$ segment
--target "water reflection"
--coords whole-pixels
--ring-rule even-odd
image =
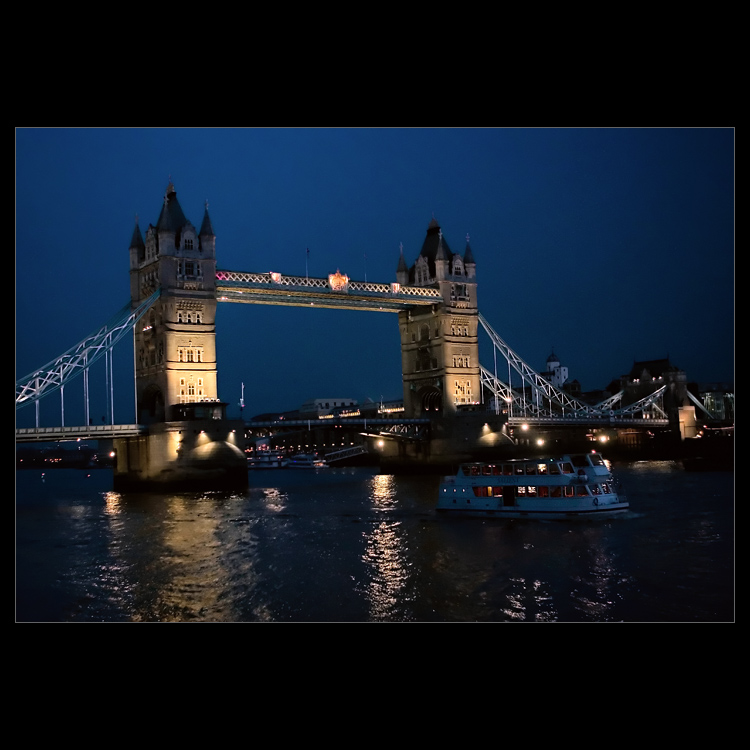
[[[264,505],[269,511],[276,513],[282,512],[286,507],[288,496],[277,488],[262,488]]]
[[[574,556],[573,562],[581,571],[572,576],[573,587],[570,593],[576,607],[585,615],[584,619],[599,621],[607,621],[612,619],[612,612],[621,598],[618,590],[623,582],[614,552],[607,549],[603,541],[605,526],[592,527],[582,531],[580,543],[575,545],[571,551]]]
[[[218,497],[181,494],[132,496],[109,492],[104,494],[104,512],[107,523],[109,554],[98,575],[98,583],[109,591],[109,605],[129,614],[129,619],[142,622],[164,622],[213,620],[234,621],[237,615],[226,592],[232,587],[231,569],[225,550],[240,547],[239,533],[247,533],[247,528],[224,523],[224,514],[217,512],[223,501]],[[245,568],[242,585],[246,587],[251,580]],[[242,562],[246,565],[253,559],[245,557]]]
[[[241,495],[156,495],[107,492],[110,481],[56,470],[42,483],[37,472],[17,472],[17,615],[19,621],[268,622],[479,622],[732,621],[734,603],[734,475],[675,471],[672,461],[616,466],[638,515],[608,522],[541,522],[537,520],[445,519],[434,512],[437,484],[429,478],[380,475],[368,470],[330,470],[313,475],[282,471],[256,481],[274,483],[274,487],[253,487]]]
[[[404,604],[408,597],[404,594],[408,587],[411,566],[407,556],[408,546],[403,524],[399,520],[389,519],[374,523],[373,529],[364,533],[365,549],[361,557],[369,573],[369,580],[365,588],[365,594],[369,607],[369,620],[374,621],[405,620]],[[373,510],[379,513],[391,510],[396,506],[396,489],[395,480],[392,475],[374,475],[370,483],[370,499]]]
[[[508,620],[515,621],[556,622],[559,618],[551,591],[549,582],[544,582],[540,580],[528,580],[521,578],[513,578],[511,582],[511,587],[507,594],[508,605],[502,610]]]

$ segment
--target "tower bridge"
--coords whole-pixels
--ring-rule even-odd
[[[216,239],[206,205],[199,230],[185,216],[171,182],[165,193],[157,223],[148,227],[144,238],[137,221],[129,244],[131,301],[113,319],[64,354],[16,383],[16,408],[37,404],[37,428],[17,433],[17,440],[49,440],[49,434],[65,436],[87,428],[58,428],[53,434],[38,426],[38,400],[63,388],[74,378],[82,374],[86,404],[84,422],[88,426],[88,374],[92,363],[104,356],[111,388],[111,350],[125,334],[134,333],[135,423],[111,430],[117,451],[116,481],[127,487],[208,484],[247,482],[242,439],[244,423],[228,419],[217,388],[216,327],[217,302],[316,307],[395,313],[401,342],[404,413],[384,431],[395,435],[383,457],[407,463],[462,459],[479,449],[503,450],[515,442],[509,431],[521,424],[590,430],[598,427],[641,426],[650,429],[669,426],[671,420],[664,402],[669,387],[661,386],[633,403],[624,404],[624,390],[596,406],[582,403],[529,366],[502,340],[478,310],[477,267],[468,236],[462,253],[452,251],[435,218],[431,221],[416,261],[409,267],[401,247],[394,282],[382,283],[351,280],[338,269],[324,278],[216,269]],[[429,439],[407,441],[395,439],[399,426],[410,424],[430,422]],[[484,329],[493,346],[494,368],[483,367],[479,360],[479,334]]]

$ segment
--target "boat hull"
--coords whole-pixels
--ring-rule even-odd
[[[604,518],[620,516],[628,512],[629,508],[629,503],[618,503],[605,506],[597,506],[585,508],[553,509],[528,509],[499,507],[491,508],[462,508],[437,506],[436,510],[440,515],[467,518],[506,518],[510,519],[535,518],[550,520],[565,520],[577,517],[582,518]]]

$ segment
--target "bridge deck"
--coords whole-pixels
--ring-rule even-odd
[[[434,305],[443,301],[440,292],[436,289],[347,280],[338,287],[333,289],[329,280],[320,278],[289,276],[273,273],[251,273],[218,270],[216,274],[216,297],[218,301],[257,304],[271,304],[291,306],[312,306],[372,311],[396,312],[418,305]]]
[[[131,424],[127,425],[99,425],[60,427],[16,428],[16,443],[38,442],[69,441],[83,439],[108,439],[133,436],[141,434],[147,429],[144,425]]]
[[[615,415],[616,416],[606,416],[590,415],[588,416],[564,417],[509,417],[507,423],[511,426],[520,426],[526,424],[530,426],[608,426],[632,425],[645,426],[665,426],[669,424],[669,419],[651,418],[647,419]]]

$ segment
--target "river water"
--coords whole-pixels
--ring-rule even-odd
[[[439,477],[381,475],[373,468],[284,469],[250,472],[250,488],[243,493],[121,494],[113,492],[111,470],[16,471],[16,622],[144,622],[267,623],[550,622],[734,622],[734,472],[685,472],[677,461],[613,464],[632,506],[627,516],[609,520],[566,521],[454,519],[435,514]]]

